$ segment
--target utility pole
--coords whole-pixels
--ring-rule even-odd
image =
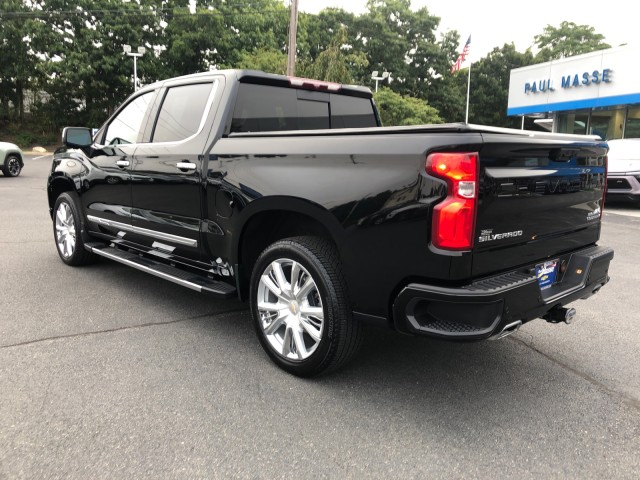
[[[295,65],[297,45],[297,30],[298,8],[298,0],[291,0],[290,9],[291,11],[289,33],[289,43],[287,67],[287,76],[295,76]]]

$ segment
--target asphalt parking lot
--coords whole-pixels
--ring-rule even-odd
[[[372,329],[359,356],[345,370],[314,380],[300,380],[281,371],[270,362],[256,340],[246,306],[236,301],[218,301],[107,260],[84,268],[67,268],[57,256],[48,214],[45,183],[51,157],[30,156],[20,177],[0,179],[0,479],[30,478],[350,478],[638,478],[640,458],[640,207],[608,200],[601,243],[616,249],[610,284],[591,300],[576,302],[577,320],[573,325],[551,325],[541,320],[526,324],[517,334],[497,342],[450,344]]]

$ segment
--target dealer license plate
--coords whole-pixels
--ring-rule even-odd
[[[549,288],[555,283],[557,276],[558,264],[558,260],[554,260],[552,261],[548,261],[541,264],[536,265],[536,272],[539,284],[541,291]]]

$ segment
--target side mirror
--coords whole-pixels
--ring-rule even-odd
[[[65,146],[69,148],[84,148],[90,146],[92,143],[92,129],[81,127],[64,127],[62,134],[62,141]]]

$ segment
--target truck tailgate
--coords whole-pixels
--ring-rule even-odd
[[[549,135],[539,137],[514,136],[486,133],[482,135],[485,142],[480,153],[480,187],[473,256],[472,277],[477,278],[507,269],[548,259],[553,260],[555,256],[586,246],[595,244],[599,237],[606,178],[606,142],[595,142],[588,137],[584,140],[556,138]]]

